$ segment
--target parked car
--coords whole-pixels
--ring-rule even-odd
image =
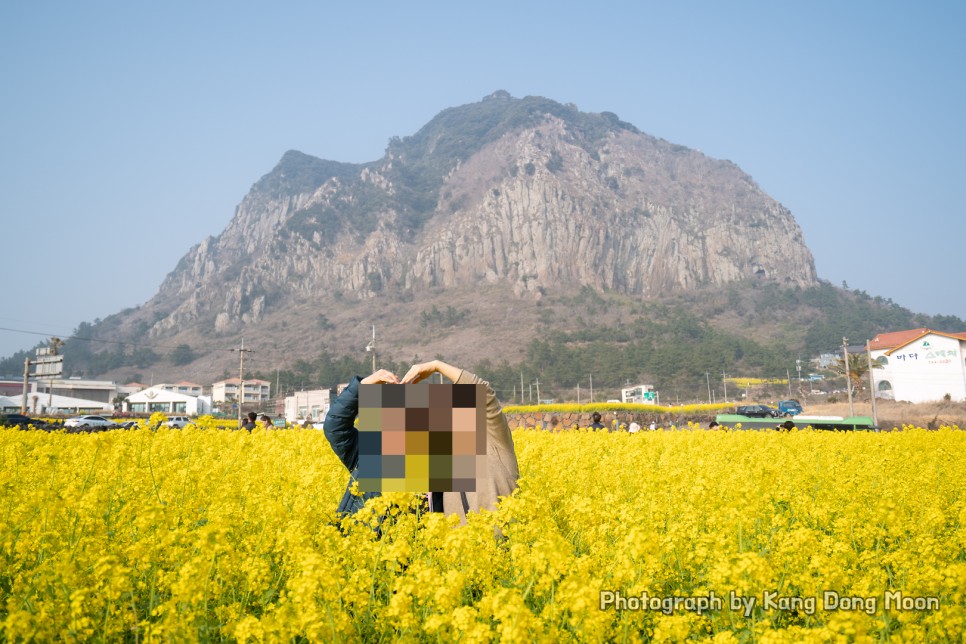
[[[190,417],[179,415],[169,416],[167,421],[163,425],[168,427],[175,428],[183,428],[187,425],[191,423]]]
[[[766,405],[758,404],[756,405],[738,406],[736,409],[736,414],[748,417],[760,418],[777,417],[782,416],[782,412],[775,408]]]
[[[777,409],[785,416],[792,416],[801,414],[803,412],[803,408],[799,401],[792,399],[778,401]]]
[[[10,413],[8,414],[0,414],[0,427],[18,427],[21,429],[26,429],[31,425],[38,427],[44,426],[43,421],[32,419],[28,416],[17,413]]]
[[[68,428],[75,427],[88,427],[113,428],[115,424],[111,420],[102,416],[92,415],[85,415],[68,419],[64,422],[64,426]]]

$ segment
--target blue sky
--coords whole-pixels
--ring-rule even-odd
[[[380,158],[390,137],[410,135],[446,107],[474,102],[498,89],[573,103],[586,112],[611,111],[645,132],[734,162],[791,211],[802,228],[821,278],[888,298],[917,312],[966,316],[963,272],[966,105],[966,2],[502,2],[284,2],[136,3],[0,3],[0,209],[6,294],[0,305],[0,327],[67,335],[78,325],[146,302],[189,248],[224,229],[247,190],[290,149],[337,161],[364,162]],[[31,346],[47,336],[0,330],[0,357]]]

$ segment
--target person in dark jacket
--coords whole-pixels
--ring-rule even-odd
[[[399,384],[398,376],[389,371],[381,369],[364,378],[355,376],[332,404],[326,415],[323,425],[324,433],[335,453],[350,473],[350,477],[345,492],[337,510],[340,515],[353,514],[363,507],[366,500],[379,496],[379,492],[365,492],[361,496],[353,495],[351,490],[359,460],[359,430],[353,425],[358,414],[359,384]]]
[[[323,429],[334,451],[351,475],[338,509],[339,514],[352,514],[361,509],[366,500],[378,496],[379,492],[366,492],[359,496],[350,492],[359,460],[358,429],[353,425],[358,413],[358,385],[363,384],[406,384],[419,382],[438,372],[456,384],[481,384],[486,385],[487,475],[477,483],[483,486],[474,492],[430,492],[430,510],[460,515],[461,523],[466,523],[466,513],[484,508],[494,510],[500,497],[510,495],[517,486],[519,472],[512,436],[505,416],[493,390],[486,381],[471,373],[440,361],[434,361],[414,365],[401,380],[388,370],[379,370],[365,378],[355,377],[331,406],[325,419]]]
[[[244,430],[251,431],[256,428],[256,422],[257,414],[254,412],[248,412],[247,419],[239,428]]]
[[[606,430],[607,428],[601,421],[601,414],[597,411],[593,412],[591,417],[593,422],[590,426],[590,429],[595,430]]]

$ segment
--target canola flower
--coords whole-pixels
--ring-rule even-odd
[[[702,403],[671,406],[641,403],[593,403],[583,404],[567,403],[532,405],[504,405],[504,413],[509,414],[542,413],[591,413],[595,411],[621,411],[643,413],[669,413],[681,415],[712,414],[734,410],[734,403]]]
[[[750,388],[762,385],[788,385],[788,379],[776,378],[733,377],[724,379],[729,383],[731,383],[739,388]]]
[[[442,515],[420,513],[413,495],[395,494],[372,500],[358,516],[340,520],[334,513],[347,476],[319,430],[218,431],[213,419],[183,430],[145,429],[76,435],[0,429],[0,637],[6,640],[102,640],[373,641],[711,641],[959,641],[966,635],[966,499],[966,433],[951,428],[880,433],[667,431],[622,433],[516,431],[514,435],[522,476],[519,490],[494,513],[473,514],[465,527]],[[689,611],[684,598],[721,597],[722,607]],[[822,604],[828,593],[854,601],[845,609]],[[625,604],[602,605],[618,592]],[[886,609],[888,593],[900,604]],[[746,603],[732,607],[730,595]]]

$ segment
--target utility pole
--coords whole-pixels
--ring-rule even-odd
[[[593,381],[592,374],[590,374],[590,402],[593,403]]]
[[[804,398],[804,390],[802,382],[801,373],[801,360],[799,357],[796,361],[796,366],[799,384],[799,393],[801,398]]]
[[[241,347],[238,349],[240,362],[239,363],[239,382],[238,405],[238,422],[240,427],[242,423],[242,405],[244,398],[244,382],[243,378],[244,372],[244,356],[246,352],[252,352],[253,350],[244,348],[244,337],[241,340]]]
[[[577,403],[579,406],[580,402],[580,385],[578,381],[577,386]]]
[[[521,371],[521,384],[520,393],[521,391],[520,398],[520,403],[523,404],[524,402],[524,378],[522,370]]]
[[[708,391],[708,399],[710,405],[712,402],[712,395],[710,383],[710,377],[709,372],[706,372],[706,376]]]
[[[49,355],[56,356],[58,355],[58,348],[65,343],[58,337],[51,337],[50,344]],[[47,412],[49,415],[52,405],[52,389],[53,375],[51,374],[48,379],[48,401]]]
[[[847,346],[847,338],[843,336],[843,347],[844,369],[846,377],[846,381],[849,406],[849,415],[854,417],[854,411],[852,394],[851,389],[851,371]]]
[[[724,396],[724,400],[726,403],[728,399],[727,394],[727,388],[726,375],[724,371],[722,373]]]
[[[786,376],[788,387],[788,395],[790,399],[792,396],[792,392],[790,375],[790,371],[786,368]]]
[[[870,392],[873,421],[873,425],[878,426],[877,416],[876,393],[873,371],[873,364],[871,356],[871,350],[870,341],[867,339],[866,344],[868,360],[868,366],[870,385]]]
[[[535,382],[536,389],[537,393],[537,401],[538,405],[541,404],[540,391],[539,387],[540,385],[538,377]]]
[[[26,414],[27,407],[29,374],[29,370],[31,362],[29,357],[26,357],[24,365],[23,388],[22,395],[21,414]]]

